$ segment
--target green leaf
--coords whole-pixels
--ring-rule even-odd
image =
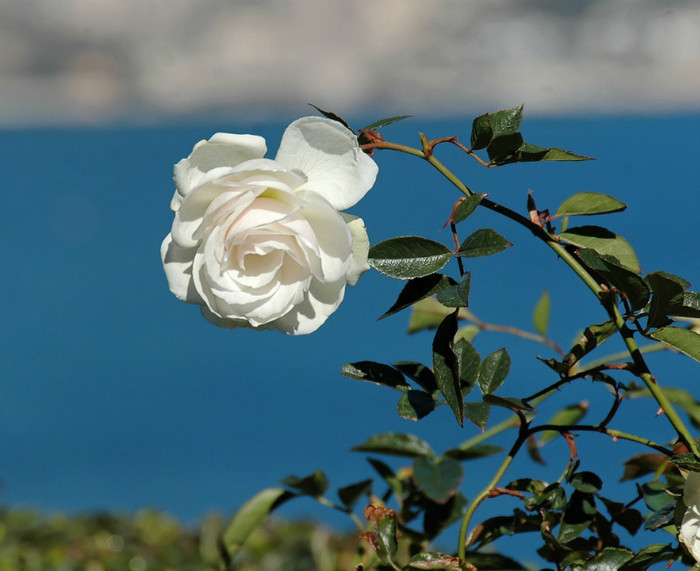
[[[405,236],[386,240],[371,247],[369,251],[369,264],[376,269],[387,276],[399,279],[408,279],[422,277],[436,272],[443,268],[452,257],[452,252],[444,245],[428,239],[416,236]]]
[[[624,462],[624,471],[620,481],[626,481],[639,478],[650,473],[654,474],[660,466],[667,461],[667,457],[659,453],[644,453],[633,456]]]
[[[547,423],[549,425],[565,426],[577,424],[585,415],[588,409],[588,402],[583,402],[565,407],[554,414]],[[557,437],[560,433],[556,431],[543,431],[537,444],[541,446]]]
[[[405,571],[468,571],[469,568],[462,562],[457,557],[440,553],[430,552],[422,552],[412,557],[406,566],[402,568]]]
[[[580,571],[618,571],[622,565],[631,560],[633,556],[632,552],[623,548],[606,547],[598,554],[583,565]]]
[[[532,406],[520,399],[511,397],[502,397],[491,394],[485,394],[483,397],[484,402],[496,406],[509,409],[515,409],[530,412],[534,411]]]
[[[416,390],[409,390],[400,397],[398,404],[398,412],[401,417],[411,420],[417,420],[426,416],[435,409],[436,404],[434,398],[429,394],[425,392]]]
[[[680,468],[693,471],[700,471],[700,461],[698,461],[692,453],[675,454],[668,460],[672,463]]]
[[[616,325],[611,320],[600,324],[594,324],[587,327],[577,340],[575,344],[564,358],[563,361],[571,366],[578,362],[581,358],[603,343],[617,331]]]
[[[491,456],[499,453],[503,451],[503,447],[487,444],[480,445],[462,446],[445,451],[444,455],[460,461],[466,461]]]
[[[413,458],[421,456],[433,456],[434,454],[428,443],[417,437],[409,434],[399,433],[386,433],[373,436],[362,444],[351,448],[355,451],[379,453],[396,456]]]
[[[362,497],[368,495],[371,490],[373,481],[370,478],[338,489],[337,492],[339,498],[345,507],[352,509]]]
[[[328,481],[326,475],[320,471],[316,471],[310,475],[305,477],[289,476],[282,480],[282,484],[295,490],[306,496],[319,497],[324,494],[328,487]]]
[[[505,348],[501,348],[487,356],[482,362],[480,366],[477,382],[483,395],[487,395],[496,391],[502,384],[509,373],[511,362],[510,358]]]
[[[399,115],[378,120],[369,124],[361,129],[363,131],[377,130],[389,125],[413,116],[411,115]]]
[[[452,410],[459,425],[463,427],[463,403],[457,358],[453,350],[453,344],[454,336],[457,330],[457,314],[453,312],[445,317],[438,328],[434,337],[432,346],[433,356],[433,371],[438,388]]]
[[[624,267],[614,256],[606,255],[601,255],[590,249],[581,249],[578,253],[580,259],[598,278],[599,282],[603,282],[616,289],[627,297],[633,310],[641,309],[645,307],[649,298],[650,291],[644,279],[632,271]]]
[[[341,369],[342,374],[352,379],[372,382],[400,390],[407,390],[411,388],[401,373],[391,366],[371,361],[361,361],[344,365]]]
[[[604,228],[597,226],[580,226],[582,227],[569,228],[566,232],[562,232],[560,236],[563,240],[581,248],[588,248],[593,250],[602,255],[610,255],[615,257],[620,262],[622,266],[638,274],[642,272],[635,253],[630,244],[622,237]]]
[[[400,361],[393,364],[398,370],[415,382],[426,391],[430,393],[438,390],[432,370],[420,363],[411,361]]]
[[[280,488],[269,488],[261,491],[243,505],[234,516],[224,532],[222,539],[223,546],[231,559],[236,555],[250,535],[266,518],[272,511],[288,500],[297,496],[291,492]]]
[[[440,504],[444,504],[455,494],[461,483],[463,476],[463,468],[457,460],[449,457],[445,457],[438,459],[423,456],[414,459],[413,468],[414,480],[430,499]]]
[[[654,331],[650,335],[652,338],[665,344],[675,349],[700,362],[700,335],[687,329],[671,326],[667,326]]]
[[[520,132],[498,136],[494,136],[488,146],[487,151],[491,164],[498,165],[506,164],[517,161],[517,151],[523,144],[523,138]]]
[[[561,543],[566,543],[574,539],[583,533],[592,523],[597,512],[595,505],[594,496],[590,494],[574,491],[568,501],[558,535],[558,538]]]
[[[452,222],[455,224],[462,222],[472,214],[485,196],[484,194],[475,193],[465,198],[461,199],[452,216]]]
[[[659,562],[669,560],[674,551],[670,544],[655,544],[646,547],[641,550],[629,560],[620,567],[618,571],[645,571],[653,564]]]
[[[437,300],[443,305],[450,308],[467,307],[469,303],[471,272],[467,271],[461,277],[459,284],[452,286],[442,290],[437,293]]]
[[[457,359],[457,363],[463,398],[471,391],[475,384],[478,377],[481,360],[479,355],[473,345],[465,339],[459,339],[454,346],[454,351]]]
[[[513,244],[492,229],[479,229],[473,233],[463,241],[456,255],[463,257],[479,257],[486,256],[498,253],[513,245]]]
[[[591,157],[576,154],[570,151],[554,147],[546,148],[535,145],[530,143],[524,142],[519,148],[514,162],[556,161],[578,161],[591,160]]]
[[[465,417],[483,431],[487,423],[490,412],[490,405],[482,401],[476,402],[464,402],[464,409]]]
[[[434,295],[457,284],[453,279],[445,275],[436,273],[425,276],[409,280],[403,288],[396,301],[379,319],[382,319],[398,312],[408,307],[421,300]]]
[[[626,209],[627,205],[613,197],[605,194],[590,192],[582,192],[574,195],[565,200],[556,211],[555,216],[590,215],[602,214],[622,211]]]
[[[546,336],[551,312],[551,301],[547,289],[542,294],[534,309],[533,316],[533,323],[536,330],[541,336]]]
[[[323,115],[327,118],[340,123],[348,129],[354,133],[354,131],[347,122],[338,115],[332,112],[324,110],[317,106],[311,103],[308,104],[313,107]]]
[[[683,290],[687,287],[687,282],[676,276],[662,272],[655,272],[647,275],[645,279],[653,292],[648,314],[647,327],[659,327],[670,324],[671,320],[667,317],[673,313],[674,299],[683,295]]]
[[[474,119],[472,126],[471,138],[470,142],[472,150],[479,150],[487,147],[493,136],[493,130],[489,118],[489,114],[487,113]]]
[[[644,484],[638,488],[641,490],[643,497],[645,503],[649,509],[656,512],[671,507],[675,507],[676,499],[668,492],[664,483],[656,481]]]
[[[573,474],[568,480],[574,489],[584,493],[592,494],[597,492],[602,488],[603,482],[597,474],[589,471],[581,471]]]

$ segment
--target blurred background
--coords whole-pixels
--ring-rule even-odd
[[[497,108],[525,102],[530,113],[639,112],[698,110],[700,87],[700,5],[693,0],[471,0],[314,2],[310,0],[150,0],[146,2],[115,0],[3,0],[0,4],[0,120],[5,125],[99,123],[121,120],[152,122],[214,113],[229,116],[267,116],[282,112],[296,113],[309,99],[348,114],[371,109],[379,112],[403,109],[423,115],[448,115],[486,107]]]
[[[314,335],[297,339],[270,332],[218,330],[169,293],[157,251],[171,224],[172,165],[217,130],[266,136],[271,157],[286,124],[313,111],[308,101],[341,114],[357,128],[385,115],[412,114],[416,117],[384,129],[386,138],[417,145],[418,130],[432,137],[469,133],[473,116],[525,103],[524,139],[598,158],[587,163],[518,165],[486,170],[445,148],[443,158],[473,188],[521,212],[530,188],[540,208],[554,209],[575,191],[603,191],[631,204],[627,212],[599,220],[634,244],[645,271],[668,270],[700,286],[700,265],[696,256],[700,133],[700,4],[694,0],[483,0],[356,0],[349,2],[298,0],[31,0],[0,0],[0,160],[4,177],[0,213],[5,242],[2,294],[2,384],[0,388],[0,502],[52,511],[164,509],[189,522],[214,509],[228,515],[254,493],[288,475],[326,470],[334,489],[373,476],[368,463],[349,448],[382,431],[409,431],[431,442],[439,452],[476,434],[476,427],[458,428],[448,410],[439,410],[417,424],[397,417],[397,393],[340,377],[345,362],[372,359],[384,362],[430,359],[430,334],[406,335],[406,314],[376,322],[404,285],[369,271],[347,295],[338,312]],[[469,219],[473,227],[493,227],[517,245],[499,255],[472,261],[472,311],[484,321],[532,329],[532,309],[545,288],[552,294],[551,337],[566,347],[585,326],[604,319],[595,301],[574,278],[523,231],[486,212]],[[374,189],[351,211],[365,218],[373,243],[401,234],[419,234],[449,244],[449,236],[439,232],[458,195],[425,165],[408,157],[377,153],[380,175]],[[512,372],[500,394],[521,396],[553,381],[534,355],[548,355],[545,347],[486,333],[475,342],[482,357],[505,344],[514,359]],[[642,450],[593,438],[581,444],[583,468],[621,474],[620,460]],[[661,382],[697,393],[698,364],[671,354],[655,354],[650,361]],[[661,442],[673,437],[650,403],[638,402],[619,415],[620,428],[632,427]],[[591,400],[593,418],[607,410],[606,390],[582,382],[551,407]],[[302,500],[284,507],[285,515],[311,515],[343,526],[345,521]],[[493,465],[483,461],[466,475],[464,490],[468,498],[489,479]],[[567,449],[555,441],[539,476],[557,478]],[[533,472],[527,460],[513,468],[512,478]]]

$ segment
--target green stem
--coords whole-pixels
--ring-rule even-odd
[[[497,487],[500,480],[508,469],[523,441],[520,437],[493,477],[487,485],[472,501],[467,508],[462,520],[459,531],[458,556],[462,561],[466,560],[467,531],[472,517],[477,508],[484,500],[488,498],[492,490]]]

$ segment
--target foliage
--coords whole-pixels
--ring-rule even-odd
[[[422,331],[429,337],[430,355],[426,362],[401,361],[389,356],[387,362],[359,361],[344,365],[341,372],[351,379],[371,383],[398,392],[396,412],[402,417],[416,422],[444,407],[468,436],[462,444],[440,452],[414,433],[377,434],[353,449],[366,454],[374,476],[341,488],[335,501],[328,494],[329,483],[323,472],[285,479],[280,487],[262,491],[242,508],[223,532],[223,560],[229,566],[259,524],[282,503],[303,495],[346,514],[356,523],[362,542],[353,564],[357,570],[455,570],[524,569],[524,563],[501,555],[496,547],[505,537],[526,533],[536,538],[536,554],[552,568],[578,570],[609,569],[634,570],[677,560],[690,565],[694,560],[676,538],[684,509],[681,498],[687,471],[700,469],[699,446],[686,425],[698,426],[700,405],[689,393],[660,385],[644,359],[647,352],[667,349],[700,361],[700,296],[684,278],[662,271],[643,275],[634,247],[618,233],[600,224],[569,225],[572,218],[622,212],[627,206],[610,195],[586,191],[563,198],[558,208],[538,208],[532,193],[528,194],[524,213],[513,211],[485,193],[476,193],[435,156],[442,145],[452,145],[484,167],[492,168],[524,162],[588,160],[570,151],[527,143],[521,132],[523,106],[480,115],[473,122],[468,147],[456,135],[430,140],[420,133],[418,148],[386,140],[379,130],[405,117],[400,116],[378,121],[354,133],[364,153],[401,152],[426,162],[462,194],[450,209],[451,246],[410,234],[382,241],[369,249],[369,265],[389,278],[403,281],[401,292],[381,318],[409,311],[409,333]],[[470,287],[479,277],[470,265],[472,258],[496,255],[514,244],[493,229],[475,227],[476,213],[487,209],[528,230],[545,252],[564,263],[599,302],[601,312],[580,325],[581,335],[568,345],[547,337],[552,310],[546,282],[541,285],[545,292],[533,308],[533,332],[481,322],[470,307]],[[532,393],[525,384],[509,382],[513,363],[507,346],[484,354],[476,337],[494,331],[538,342],[549,354],[538,357],[546,387]],[[615,476],[593,459],[579,458],[579,442],[584,438],[625,440],[638,445],[641,451],[627,460],[623,479],[637,483],[632,498],[611,498],[604,482]],[[616,429],[617,414],[640,397],[652,399],[677,436],[670,442],[658,442]],[[606,385],[611,396],[603,414],[589,421],[588,402],[570,402],[543,420],[537,410],[551,396],[584,381]],[[512,461],[524,451],[533,462],[542,463],[541,449],[554,439],[566,444],[567,455],[551,479],[506,479]],[[498,454],[502,462],[484,489],[476,493],[467,484],[471,461]],[[474,523],[479,505],[497,496],[513,497],[519,506],[506,513]],[[436,552],[435,540],[454,523],[461,524],[454,552]],[[607,340],[616,337],[624,344],[624,354],[601,354]],[[402,458],[406,463],[398,470],[385,462],[384,455]],[[511,416],[496,425],[491,419],[498,408]],[[336,114],[318,109],[325,117],[351,127]],[[511,445],[504,450],[494,442],[507,434]]]

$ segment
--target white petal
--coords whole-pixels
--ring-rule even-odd
[[[700,513],[696,505],[687,509],[681,524],[679,531],[678,539],[685,545],[696,561],[700,562]]]
[[[368,261],[368,255],[370,243],[364,222],[361,218],[345,213],[340,213],[347,224],[352,236],[352,260],[350,268],[347,273],[346,278],[348,285],[355,285],[362,274],[370,268]]]
[[[277,155],[276,160],[291,169],[300,169],[309,179],[301,188],[315,191],[322,195],[337,210],[343,210],[357,203],[374,184],[378,170],[376,163],[365,153],[361,150],[354,134],[338,122],[322,117],[304,117],[293,122],[284,132]]]
[[[172,293],[180,300],[190,303],[202,303],[202,299],[197,292],[194,286],[192,278],[192,270],[193,260],[196,249],[189,249],[183,248],[174,243],[170,234],[168,234],[161,244],[161,257],[169,287]]]
[[[345,279],[332,283],[323,283],[317,280],[313,280],[306,299],[295,307],[287,314],[268,325],[290,335],[299,335],[311,333],[319,328],[338,307],[343,300],[345,287]]]
[[[345,277],[350,267],[352,255],[352,236],[347,225],[341,216],[322,196],[310,191],[304,191],[299,193],[308,203],[306,207],[300,213],[308,222],[313,230],[320,250],[321,258],[322,280],[328,282],[333,282]]]
[[[264,138],[253,135],[239,135],[224,133],[217,133],[207,141],[200,141],[193,149],[191,154],[177,163],[174,168],[174,180],[179,196],[184,197],[194,188],[199,185],[204,174],[217,167],[233,167],[245,161],[264,157],[267,149]]]

